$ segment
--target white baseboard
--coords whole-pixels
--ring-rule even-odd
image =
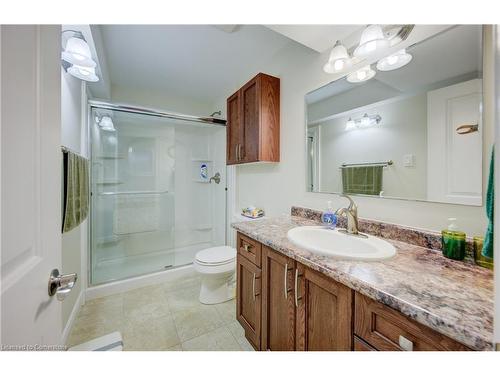
[[[77,300],[76,300],[72,310],[65,327],[62,334],[62,340],[63,345],[65,345],[69,337],[69,335],[77,317],[81,307],[84,304],[85,292],[82,290],[78,296]]]
[[[128,279],[108,283],[96,286],[86,288],[86,300],[88,301],[94,299],[128,291],[146,286],[152,285],[169,281],[173,281],[180,278],[192,275],[194,276],[196,273],[192,264],[169,270],[162,271],[151,274],[135,277]]]

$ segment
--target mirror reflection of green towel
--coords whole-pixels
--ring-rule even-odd
[[[84,221],[88,214],[89,206],[89,185],[88,160],[71,152],[65,154],[64,168],[65,184],[65,197],[63,217],[63,233],[69,231],[77,226]]]
[[[379,195],[382,190],[383,178],[383,166],[361,166],[357,167],[346,167],[342,168],[342,174],[343,194],[356,194],[375,195]]]

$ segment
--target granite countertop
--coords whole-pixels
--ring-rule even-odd
[[[389,260],[371,262],[361,261],[346,261],[318,255],[297,247],[287,240],[287,231],[294,227],[308,225],[318,225],[319,222],[300,217],[286,215],[276,218],[261,219],[256,221],[232,223],[234,229],[316,270],[373,299],[381,302],[399,311],[405,315],[475,350],[493,350],[493,272],[470,263],[447,259],[438,251],[404,242],[387,239],[397,249],[397,254]]]

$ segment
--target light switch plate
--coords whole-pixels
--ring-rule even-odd
[[[415,165],[415,155],[413,154],[405,154],[403,157],[403,165],[406,167],[414,167]]]

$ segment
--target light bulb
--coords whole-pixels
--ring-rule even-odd
[[[381,25],[371,25],[366,27],[361,36],[359,45],[354,52],[354,56],[359,57],[366,57],[374,52],[379,51],[386,49],[390,46],[389,40],[385,37]]]
[[[365,70],[361,70],[356,72],[356,75],[359,81],[363,81],[366,78],[367,74]]]
[[[370,65],[366,65],[366,66],[354,72],[350,73],[347,77],[347,81],[351,83],[358,83],[366,81],[374,77],[376,73],[373,69],[371,69]]]
[[[397,69],[402,67],[408,64],[413,58],[411,54],[407,53],[405,49],[402,50],[383,58],[377,62],[377,69],[381,71],[388,71]]]
[[[355,128],[356,128],[356,124],[354,120],[351,119],[353,118],[349,118],[349,119],[346,124],[345,130],[351,130]]]
[[[367,127],[371,125],[371,122],[369,116],[366,114],[362,117],[361,122],[361,126],[363,127]]]
[[[90,48],[86,41],[78,37],[72,37],[66,42],[66,46],[62,54],[62,59],[72,64],[90,68],[96,67],[96,62],[92,58]]]

